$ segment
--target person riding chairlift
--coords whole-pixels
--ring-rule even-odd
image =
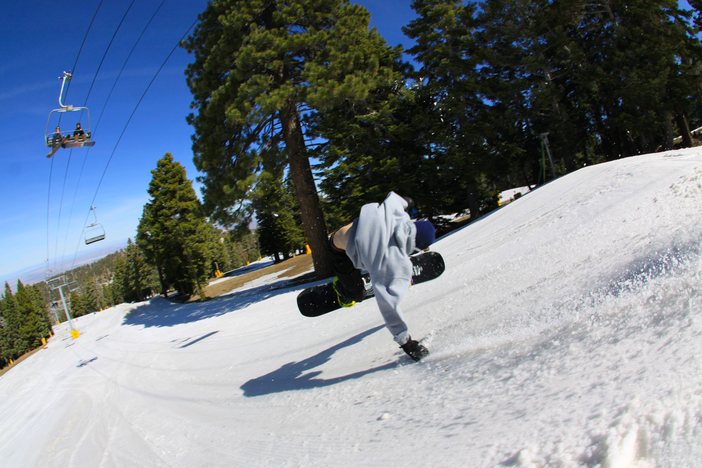
[[[83,141],[87,138],[86,137],[85,133],[81,127],[81,125],[79,121],[76,125],[76,129],[74,130],[73,137],[75,141]]]
[[[60,131],[60,127],[58,126],[57,126],[54,135],[53,133],[53,138],[52,142],[53,146],[55,146],[59,144],[61,142],[62,138]]]

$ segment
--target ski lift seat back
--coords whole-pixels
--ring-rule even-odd
[[[85,138],[81,140],[75,140],[72,134],[72,131],[68,132],[61,132],[61,138],[54,137],[55,134],[47,135],[46,140],[46,146],[50,148],[54,146],[59,142],[63,141],[60,145],[65,148],[91,147],[95,145],[95,141],[91,140],[91,132],[85,132]]]
[[[104,229],[101,224],[97,223],[93,223],[85,228],[85,242],[87,246],[91,244],[105,239],[105,233]]]
[[[96,242],[101,241],[105,239],[105,231],[102,225],[98,222],[94,205],[90,209],[93,214],[95,218],[95,222],[89,225],[84,228],[84,235],[86,246]]]

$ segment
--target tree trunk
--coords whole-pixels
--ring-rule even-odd
[[[280,117],[287,150],[289,156],[290,174],[294,184],[300,206],[303,228],[312,252],[313,262],[317,279],[321,279],[333,276],[333,269],[327,246],[328,242],[326,224],[319,203],[319,199],[310,164],[306,152],[306,147],[298,113],[294,102],[288,101],[280,112]]]
[[[682,146],[686,148],[689,148],[693,146],[692,136],[691,135],[689,125],[687,121],[686,115],[683,113],[678,113],[676,116],[677,125],[681,134],[683,143]]]
[[[672,150],[674,146],[674,141],[673,118],[672,113],[666,109],[663,111],[664,127],[665,136],[664,147],[665,150]]]
[[[158,261],[157,264],[157,269],[159,280],[159,281],[161,288],[161,293],[166,299],[168,296],[167,292],[168,290],[166,286],[162,269],[162,265]]]
[[[470,213],[470,221],[472,222],[481,216],[480,209],[480,203],[477,184],[472,180],[467,187],[467,193],[466,193],[469,211]]]

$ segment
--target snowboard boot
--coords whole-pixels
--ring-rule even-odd
[[[356,304],[356,300],[350,298],[348,294],[339,281],[339,277],[335,277],[332,283],[335,292],[337,296],[337,300],[339,304],[342,308],[348,308],[353,306]]]
[[[428,355],[429,353],[428,349],[415,340],[412,340],[410,336],[407,342],[403,345],[401,347],[415,362],[420,360]]]

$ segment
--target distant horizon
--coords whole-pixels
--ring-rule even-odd
[[[2,278],[2,284],[7,283],[12,291],[16,292],[17,281],[21,281],[23,285],[30,285],[41,282],[46,280],[47,272],[45,261],[10,273],[7,278]],[[57,271],[52,275],[66,272],[95,262],[109,255],[127,247],[128,241],[116,241],[103,247],[96,251],[83,252],[77,256],[71,267],[61,271]],[[61,262],[73,259],[66,256],[60,259]]]

